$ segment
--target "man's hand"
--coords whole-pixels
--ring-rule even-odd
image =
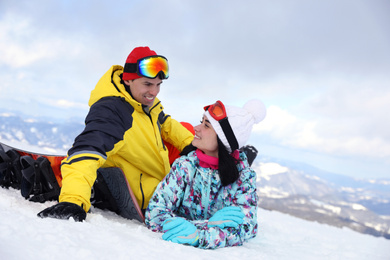
[[[45,209],[36,215],[42,218],[45,218],[50,217],[48,218],[67,219],[72,218],[76,221],[81,222],[86,219],[86,213],[83,208],[76,204],[67,202],[62,202]]]

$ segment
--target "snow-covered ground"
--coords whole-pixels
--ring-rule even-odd
[[[181,259],[189,260],[194,259],[289,259],[390,259],[390,240],[357,233],[348,229],[342,229],[307,221],[276,212],[272,212],[259,209],[258,213],[259,229],[258,236],[240,247],[228,248],[213,250],[204,250],[172,243],[161,240],[161,234],[151,232],[143,225],[138,222],[124,219],[110,212],[93,209],[93,213],[88,214],[86,221],[82,223],[71,221],[51,219],[40,219],[35,215],[41,210],[55,203],[53,201],[42,204],[29,202],[23,199],[17,190],[0,188],[0,259],[6,260],[13,259],[54,259],[58,260],[65,259]]]

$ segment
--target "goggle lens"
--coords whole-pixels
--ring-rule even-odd
[[[219,121],[227,117],[226,111],[224,106],[222,102],[221,101],[217,101],[215,104],[204,107],[205,110],[209,111],[210,115],[216,120]]]
[[[145,77],[152,78],[156,78],[159,74],[161,72],[164,74],[162,79],[167,79],[169,76],[169,70],[168,63],[167,59],[161,56],[151,56],[153,57],[148,57],[138,60],[138,73],[143,76]]]
[[[224,104],[220,101],[218,100],[215,104],[203,107],[207,111],[208,111],[211,116],[212,117],[216,120],[217,120],[221,127],[225,135],[231,149],[232,152],[240,147],[229,122]]]

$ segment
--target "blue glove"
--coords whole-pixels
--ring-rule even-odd
[[[199,246],[199,237],[197,228],[191,223],[183,218],[174,217],[165,220],[163,224],[163,231],[165,232],[162,238],[167,241],[170,241],[175,243],[184,244],[188,244],[194,246]]]
[[[243,223],[243,218],[244,220],[245,215],[241,210],[239,207],[233,206],[229,206],[231,207],[226,207],[218,211],[209,219],[208,226],[210,227],[214,227],[216,226],[220,228],[231,227],[236,228],[241,224]]]

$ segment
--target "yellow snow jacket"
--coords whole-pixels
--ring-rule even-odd
[[[125,85],[121,83],[122,66],[113,65],[99,81],[91,94],[89,103],[90,110],[85,120],[85,130],[76,138],[72,148],[68,152],[68,156],[62,161],[61,170],[63,179],[59,202],[69,202],[77,204],[83,207],[86,212],[90,207],[91,189],[97,177],[97,169],[101,167],[118,167],[123,170],[141,208],[145,209],[156,187],[170,170],[168,151],[162,140],[169,142],[181,151],[186,146],[190,144],[193,139],[192,133],[185,128],[178,122],[163,112],[163,107],[157,98],[147,114],[144,110],[144,106],[132,98],[131,94],[126,90]]]

